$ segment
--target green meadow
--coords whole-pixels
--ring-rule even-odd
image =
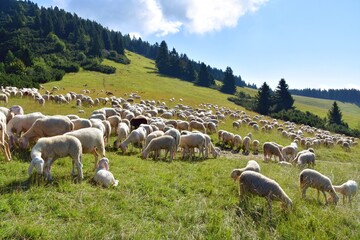
[[[53,182],[39,182],[28,176],[27,171],[30,160],[30,151],[13,150],[13,161],[7,162],[0,154],[0,239],[6,239],[360,239],[360,196],[355,197],[351,206],[342,202],[342,195],[337,206],[325,205],[323,195],[317,202],[317,190],[308,188],[307,199],[301,199],[298,177],[301,170],[296,167],[285,168],[273,163],[264,163],[261,150],[259,155],[224,152],[218,158],[182,160],[179,152],[172,162],[140,158],[140,150],[136,148],[125,154],[108,147],[106,153],[110,161],[110,170],[119,181],[118,187],[104,188],[94,185],[92,179],[94,175],[94,157],[90,154],[83,154],[83,165],[84,179],[77,185],[71,177],[71,158],[57,159],[52,168]],[[117,67],[116,74],[108,75],[85,71],[66,75],[63,80],[45,84],[42,93],[56,86],[60,89],[57,93],[91,91],[87,95],[94,97],[106,97],[106,91],[112,92],[116,97],[128,98],[130,93],[138,93],[143,100],[154,100],[164,102],[170,108],[180,103],[194,108],[201,107],[205,104],[211,104],[236,110],[245,110],[227,100],[228,95],[206,88],[197,87],[190,83],[162,76],[157,73],[154,62],[131,52],[126,52],[132,64],[123,65],[105,60],[105,64]],[[239,204],[238,184],[230,178],[231,169],[244,167],[249,159],[257,160],[263,174],[277,181],[294,203],[292,209],[283,212],[279,202],[273,202],[272,215],[268,215],[268,210],[265,198],[251,197],[246,208]],[[321,147],[316,149],[316,164],[315,169],[326,175],[337,185],[351,179],[360,183],[360,146],[353,146],[350,152],[345,152],[339,145],[331,148]],[[43,108],[29,98],[10,98],[7,107],[17,104],[22,105],[26,113],[38,111],[51,115],[60,114],[77,114],[82,117],[88,117],[92,111],[100,107],[76,107],[74,103],[60,105],[48,101]],[[254,132],[252,128],[244,126],[237,130],[232,128],[232,120],[228,117],[219,125],[219,129],[224,129],[243,136],[250,132],[261,143],[268,141],[274,141],[287,146],[292,141],[276,131],[270,132]],[[295,106],[301,110],[307,110],[325,116],[333,101],[309,99],[295,96]],[[360,117],[359,108],[339,103],[344,119],[352,127],[357,127]],[[214,144],[218,143],[217,137],[215,133],[211,137]],[[256,114],[247,111],[252,117]],[[168,100],[175,97],[173,103]],[[114,134],[110,142],[115,140]]]

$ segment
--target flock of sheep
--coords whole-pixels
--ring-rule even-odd
[[[258,154],[261,146],[265,162],[275,161],[284,166],[315,167],[315,150],[321,146],[332,147],[337,144],[342,146],[346,152],[358,144],[356,139],[303,125],[299,126],[291,122],[279,123],[276,119],[266,120],[264,116],[257,115],[252,117],[243,111],[237,111],[211,104],[202,104],[196,109],[180,103],[169,109],[164,102],[152,100],[141,100],[138,94],[130,94],[128,99],[119,98],[115,96],[93,99],[83,93],[79,94],[71,92],[64,95],[56,93],[57,87],[41,95],[37,89],[6,87],[0,89],[0,100],[7,104],[9,97],[29,97],[43,106],[48,100],[61,104],[74,104],[78,107],[85,103],[89,106],[104,106],[93,111],[89,118],[83,118],[75,114],[67,115],[46,116],[39,112],[34,112],[25,114],[21,106],[0,107],[0,128],[1,134],[0,145],[6,160],[11,161],[11,150],[31,148],[31,160],[28,173],[32,174],[33,168],[47,180],[52,180],[51,167],[56,159],[70,156],[73,164],[72,173],[80,182],[83,178],[82,165],[82,154],[93,154],[95,159],[95,182],[105,187],[116,186],[118,182],[109,170],[109,161],[106,157],[106,148],[111,148],[110,137],[115,135],[114,150],[120,149],[125,154],[135,147],[141,147],[140,153],[141,159],[159,159],[164,151],[164,159],[172,161],[181,149],[181,158],[195,159],[198,152],[198,158],[205,159],[212,155],[213,159],[226,151],[238,152],[242,150],[243,155]],[[241,201],[250,193],[266,198],[270,208],[272,200],[280,200],[284,207],[292,207],[292,201],[277,182],[261,174],[259,164],[251,159],[245,168],[232,170],[231,177],[239,182],[239,192]],[[299,180],[303,198],[305,197],[307,188],[312,187],[323,193],[326,202],[338,203],[338,197],[336,192],[340,192],[351,201],[351,197],[357,192],[357,183],[351,180],[340,186],[333,186],[329,178],[312,169],[305,169],[300,173]],[[245,126],[255,131],[271,132],[277,131],[292,142],[287,147],[274,142],[266,142],[261,145],[259,140],[253,139],[251,131],[244,137],[230,131],[219,129],[220,124],[228,118],[232,120],[233,131]],[[210,136],[217,133],[218,143],[214,145]],[[306,150],[298,151],[298,146],[302,146]],[[330,193],[330,199],[326,198],[325,192]],[[140,103],[135,103],[136,98]],[[78,110],[82,114],[84,110]]]

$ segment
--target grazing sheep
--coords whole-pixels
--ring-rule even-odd
[[[136,117],[135,117],[130,120],[130,122],[131,130],[138,129],[141,124],[148,124],[148,119],[145,117],[141,115]]]
[[[83,128],[77,130],[65,133],[64,135],[70,135],[75,137],[80,140],[82,147],[82,153],[91,153],[94,155],[95,159],[95,168],[96,168],[98,160],[98,156],[101,155],[101,157],[105,157],[105,145],[104,141],[103,134],[100,129],[94,128]]]
[[[74,126],[74,130],[76,130],[84,128],[88,128],[92,127],[92,124],[90,120],[88,119],[83,118],[80,118],[76,119],[71,119],[72,123],[73,121]]]
[[[240,175],[245,171],[251,171],[260,172],[260,167],[258,163],[254,160],[249,160],[244,168],[238,169],[233,169],[233,170],[231,174],[231,178],[235,179],[234,180],[234,181],[239,180]]]
[[[289,161],[291,162],[295,157],[297,153],[297,151],[294,146],[291,145],[283,147],[281,151],[282,151],[283,156],[285,160],[285,161],[289,162]]]
[[[193,129],[197,130],[202,133],[206,133],[206,128],[204,124],[204,123],[194,120],[192,120],[191,122],[190,120],[189,126],[189,130],[192,131]]]
[[[242,149],[243,147],[243,151],[242,153],[246,155],[247,155],[251,152],[250,151],[251,137],[247,136],[246,135],[243,139],[243,144]]]
[[[263,144],[263,148],[264,160],[265,162],[270,161],[273,155],[278,157],[280,162],[285,160],[284,159],[284,158],[279,147],[274,143],[272,142],[266,142]]]
[[[192,155],[194,148],[198,148],[199,150],[199,157],[202,156],[202,159],[204,159],[204,148],[206,148],[206,141],[205,137],[203,133],[198,133],[194,132],[194,133],[187,134],[185,135],[181,135],[180,139],[179,148],[180,146],[183,150],[182,158],[184,158],[186,153],[189,153],[190,155],[190,159],[192,159]]]
[[[295,158],[293,159],[292,163],[297,163],[300,156],[301,155],[305,153],[310,153],[308,152],[316,154],[315,153],[315,152],[313,148],[308,148],[310,149],[306,149],[301,151],[297,153]]]
[[[308,167],[311,166],[317,165],[315,163],[315,157],[316,159],[315,153],[309,152],[305,152],[301,154],[300,154],[297,160],[297,163],[299,167],[302,167],[306,165],[307,163]]]
[[[152,139],[143,151],[142,150],[141,157],[145,160],[150,152],[154,152],[153,157],[153,159],[157,158],[159,154],[158,153],[161,149],[165,149],[166,150],[165,155],[165,160],[168,152],[170,152],[170,156],[169,160],[172,161],[174,157],[174,151],[176,144],[176,139],[173,137],[169,135],[164,135]]]
[[[0,93],[0,103],[1,101],[7,104],[8,102],[8,96],[7,95],[2,93],[1,95]]]
[[[304,169],[300,174],[299,180],[300,182],[300,186],[302,193],[302,198],[306,198],[306,191],[308,187],[311,187],[317,189],[318,193],[318,200],[319,202],[319,198],[320,190],[323,194],[327,205],[328,201],[325,192],[327,192],[331,195],[333,203],[337,204],[339,197],[338,197],[332,184],[330,179],[324,175],[320,173],[315,170],[309,169]]]
[[[6,117],[1,111],[0,114],[0,147],[3,152],[4,152],[5,158],[8,161],[12,160],[11,159],[11,155],[10,148],[8,142],[8,137],[6,131],[7,126],[6,125]]]
[[[36,169],[38,174],[44,174],[45,179],[50,180],[52,179],[50,171],[51,171],[51,167],[54,161],[59,158],[70,156],[72,159],[73,166],[72,170],[72,174],[74,177],[75,173],[74,165],[76,165],[78,173],[78,181],[81,181],[83,179],[82,164],[82,149],[81,142],[75,137],[67,135],[58,135],[60,136],[47,137],[43,137],[39,139],[32,149],[31,154],[32,161],[31,162],[28,170],[28,174],[31,175],[34,166]]]
[[[346,152],[350,152],[351,151],[350,144],[348,142],[344,142],[342,143],[342,147]]]
[[[173,137],[174,138],[175,138],[176,143],[174,147],[174,158],[175,156],[180,143],[180,138],[181,134],[180,133],[177,129],[173,128],[171,128],[165,132],[164,135],[169,135]]]
[[[128,136],[130,132],[130,129],[128,125],[124,122],[120,122],[116,130],[117,135],[117,139],[114,142],[114,147],[116,150],[119,146],[122,140],[126,139]]]
[[[70,119],[65,116],[49,116],[51,117],[41,118],[36,120],[33,124],[28,131],[26,131],[20,139],[20,147],[24,149],[28,147],[29,142],[33,141],[38,138],[43,137],[49,137],[53,136],[60,135],[73,130],[74,129],[74,125],[71,121]]]
[[[252,193],[253,195],[257,195],[261,197],[265,197],[268,203],[269,210],[271,215],[271,207],[272,209],[271,202],[272,200],[281,201],[281,206],[284,208],[292,208],[292,201],[280,186],[277,182],[257,172],[251,171],[246,171],[241,174],[239,178],[239,182],[240,202],[249,194],[247,193]]]
[[[259,153],[259,148],[260,144],[259,140],[253,140],[252,147],[253,145],[253,154],[256,155]]]
[[[134,144],[141,144],[143,148],[147,134],[146,129],[142,127],[138,127],[137,129],[131,131],[127,138],[119,145],[123,153],[126,153],[127,149],[129,144],[133,144],[131,145],[134,146]]]
[[[145,140],[145,143],[144,148],[146,148],[148,144],[149,144],[152,139],[159,137],[164,135],[164,132],[160,130],[158,130],[153,132],[149,134],[148,134]]]
[[[336,192],[343,194],[343,204],[345,204],[345,198],[348,197],[348,201],[351,206],[351,197],[356,195],[356,194],[358,190],[358,184],[353,180],[348,180],[348,181],[344,183],[341,185],[333,185],[333,189],[334,188]]]
[[[96,172],[94,177],[94,181],[98,184],[104,187],[115,186],[117,186],[119,181],[115,179],[113,175],[109,170],[109,160],[105,157],[103,157],[99,162],[97,165]]]
[[[15,144],[19,143],[18,142],[18,139],[23,131],[24,132],[25,132],[29,130],[35,121],[41,118],[45,118],[46,116],[39,112],[28,113],[30,114],[21,115],[17,115],[12,118],[7,124],[7,133],[9,137],[9,145],[11,149]]]

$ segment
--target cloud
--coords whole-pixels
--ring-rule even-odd
[[[136,32],[142,35],[149,35],[164,36],[170,34],[176,34],[182,30],[196,34],[204,34],[208,32],[219,31],[224,28],[231,27],[235,27],[242,16],[249,12],[255,12],[269,0],[179,0],[175,1],[165,0],[53,0],[51,4],[58,7],[74,13],[83,18],[94,20],[111,29],[117,30],[125,33]],[[49,1],[45,4],[49,7]],[[42,0],[36,1],[41,2]]]

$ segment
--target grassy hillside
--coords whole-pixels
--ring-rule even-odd
[[[146,160],[139,159],[139,149],[123,154],[108,147],[106,154],[110,161],[110,170],[120,182],[118,187],[106,189],[92,185],[94,156],[87,154],[83,156],[84,181],[80,184],[73,183],[71,176],[71,160],[67,158],[57,159],[52,168],[53,182],[38,184],[28,178],[27,172],[30,158],[29,152],[13,151],[13,161],[6,163],[2,154],[0,156],[0,218],[6,220],[0,222],[0,238],[9,239],[180,239],[360,239],[360,203],[359,196],[355,197],[352,206],[342,204],[341,198],[337,206],[324,206],[324,198],[320,196],[321,204],[316,200],[317,192],[313,189],[308,190],[306,200],[301,199],[298,180],[300,168],[282,168],[274,163],[264,163],[261,155],[253,155],[231,154],[224,150],[220,158],[194,161],[181,160],[178,153],[173,162]],[[116,96],[126,98],[132,92],[137,92],[144,99],[152,99],[164,101],[170,108],[179,103],[179,99],[183,98],[182,104],[197,107],[202,103],[210,103],[234,109],[243,109],[226,100],[228,96],[211,89],[195,87],[190,83],[159,76],[155,71],[153,62],[133,53],[127,53],[132,63],[126,66],[107,61],[106,64],[116,66],[117,74],[107,75],[84,71],[79,73],[66,75],[63,81],[44,84],[45,90],[51,90],[53,86],[59,87],[62,94],[71,91],[80,93],[84,89],[89,89],[91,97],[106,96],[104,91],[112,91]],[[238,198],[238,185],[229,178],[232,169],[245,166],[249,159],[255,159],[260,163],[262,173],[276,180],[293,201],[293,208],[289,211],[282,211],[278,202],[273,202],[273,214],[269,217],[265,198],[252,197],[247,208],[240,206]],[[360,182],[360,146],[353,147],[351,152],[346,152],[338,146],[331,148],[322,147],[315,149],[317,158],[315,169],[328,176],[336,185],[351,179]],[[27,112],[40,111],[46,114],[77,114],[87,118],[95,108],[80,107],[86,112],[79,114],[74,102],[67,105],[60,105],[49,102],[44,107],[40,107],[28,98],[11,98],[7,106],[20,103]],[[275,141],[284,145],[290,144],[291,140],[274,131],[270,133],[256,132],[245,125],[238,130],[231,128],[232,119],[227,118],[218,127],[244,136],[249,132],[262,143],[266,141]],[[217,144],[217,136],[211,135],[213,142]],[[175,102],[169,102],[174,96]],[[111,142],[116,139],[113,135]]]

